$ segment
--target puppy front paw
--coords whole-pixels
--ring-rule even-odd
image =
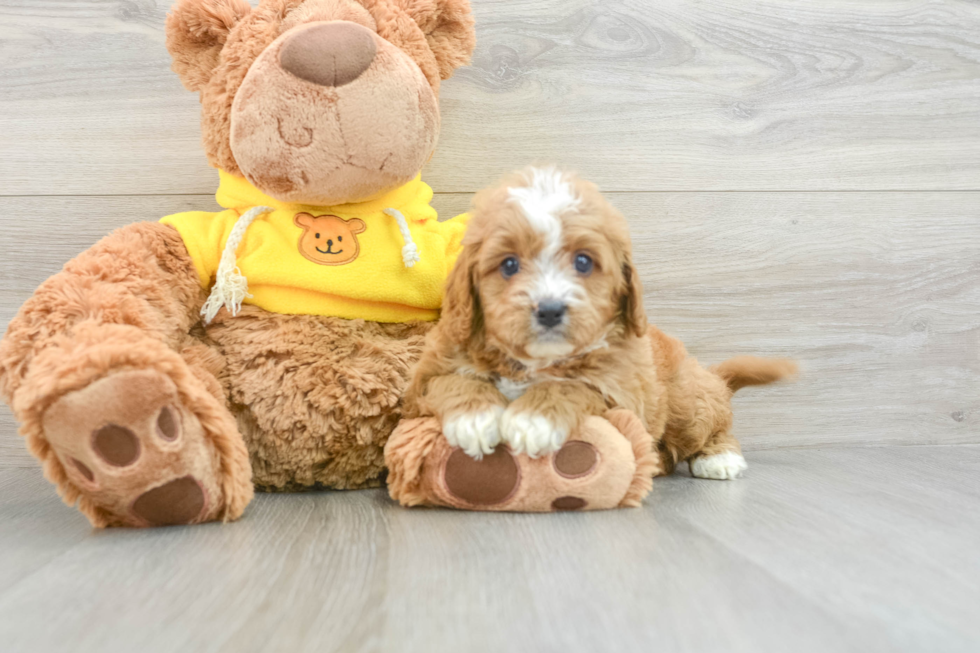
[[[712,455],[700,456],[690,461],[689,465],[692,476],[699,478],[722,480],[733,480],[741,476],[748,467],[743,456],[738,453],[730,451]]]
[[[475,459],[480,460],[484,454],[491,454],[500,442],[501,438],[499,423],[504,410],[502,406],[490,406],[484,410],[450,415],[443,422],[443,433],[446,439],[451,446],[460,448],[468,455]]]
[[[507,410],[501,418],[501,434],[503,441],[509,445],[513,453],[517,454],[525,452],[533,459],[556,451],[564,444],[570,432],[569,428],[556,424],[543,415],[524,411],[515,411]]]

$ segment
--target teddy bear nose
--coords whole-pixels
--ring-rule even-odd
[[[286,71],[304,80],[328,87],[338,87],[354,81],[370,66],[376,54],[376,45],[371,31],[355,23],[344,21],[318,23],[297,29],[285,42],[280,52],[280,64]]]

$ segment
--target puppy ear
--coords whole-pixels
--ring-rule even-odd
[[[622,267],[625,284],[625,289],[621,299],[621,314],[628,330],[638,337],[644,337],[648,330],[648,323],[643,304],[643,294],[641,280],[629,255]]]
[[[173,59],[172,67],[188,90],[199,91],[208,83],[214,70],[218,65],[220,53],[232,28],[252,10],[247,0],[178,0],[166,18],[166,46]]]
[[[472,335],[475,323],[478,318],[478,300],[475,282],[476,262],[476,247],[468,244],[460,254],[447,282],[439,328],[456,344],[462,345],[468,342]]]
[[[476,43],[474,21],[469,0],[438,0],[426,2],[420,2],[413,0],[395,0],[399,7],[404,11],[417,23],[436,59],[441,79],[448,79],[458,67],[468,64]]]

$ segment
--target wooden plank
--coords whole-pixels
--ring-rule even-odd
[[[0,548],[4,562],[0,567],[0,594],[26,579],[75,546],[91,537],[91,530],[85,517],[77,511],[63,504],[56,495],[53,486],[44,479],[39,468],[31,469],[0,469],[0,535]]]
[[[637,265],[643,277],[647,308],[652,320],[687,343],[689,351],[707,364],[741,354],[799,357],[805,371],[799,384],[747,389],[736,395],[736,432],[748,450],[785,446],[876,443],[980,443],[980,256],[980,194],[965,192],[924,193],[614,193],[610,198],[632,221]],[[8,223],[0,247],[0,328],[40,282],[108,230],[140,218],[148,219],[175,211],[213,207],[211,197],[130,197],[66,198],[0,198],[0,215],[31,215],[31,220]],[[0,426],[0,452],[14,455],[0,459],[0,465],[21,466],[28,462],[5,411]],[[444,216],[466,210],[468,195],[439,195],[434,203]]]
[[[426,176],[438,191],[473,192],[504,171],[535,160],[555,160],[583,171],[611,191],[696,190],[979,189],[980,177],[980,5],[964,0],[882,2],[878,0],[828,0],[823,2],[708,0],[701,2],[626,0],[474,0],[479,42],[473,65],[442,87],[444,122],[440,148]],[[216,176],[207,167],[199,143],[197,100],[171,74],[162,31],[168,2],[118,2],[111,0],[0,0],[0,147],[0,195],[213,193]]]
[[[398,508],[380,491],[258,496],[242,521],[232,524],[135,531],[92,531],[43,487],[35,470],[0,470],[0,546],[12,566],[31,570],[0,586],[0,638],[8,651],[254,651],[284,648],[293,651],[596,651],[786,651],[790,641],[794,651],[975,651],[980,643],[975,607],[980,601],[980,567],[975,552],[980,516],[962,508],[980,499],[976,478],[980,446],[946,446],[795,449],[750,452],[748,477],[735,482],[702,481],[683,474],[659,480],[643,509],[580,514],[504,515]]]

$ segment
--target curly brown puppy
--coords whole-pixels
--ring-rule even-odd
[[[689,461],[692,473],[701,478],[736,479],[747,467],[732,432],[731,396],[740,386],[770,383],[796,372],[794,361],[740,357],[706,369],[689,357],[682,343],[646,322],[640,280],[633,263],[627,220],[602,197],[595,185],[553,168],[530,168],[477,195],[463,250],[448,281],[442,319],[432,332],[405,399],[407,416],[434,416],[441,419],[446,440],[478,459],[502,442],[533,457],[557,451],[584,417],[603,414],[612,407],[626,408],[638,415],[662,451],[664,472],[671,473],[678,462]]]

